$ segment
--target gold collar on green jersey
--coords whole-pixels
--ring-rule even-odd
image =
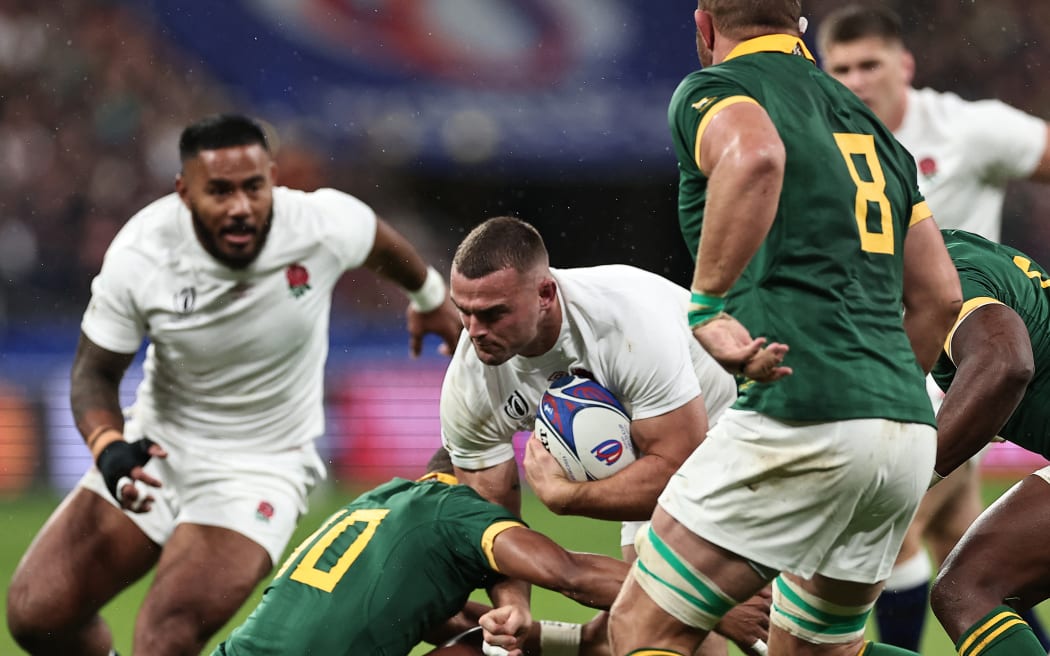
[[[458,479],[453,475],[441,472],[431,472],[417,479],[417,482],[421,482],[435,480],[450,485],[458,485]]]
[[[809,51],[801,38],[787,34],[772,34],[757,37],[742,42],[732,49],[723,61],[727,61],[736,57],[763,52],[778,52],[803,56],[815,65],[815,59]]]

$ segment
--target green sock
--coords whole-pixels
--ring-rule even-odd
[[[997,607],[979,620],[960,637],[955,646],[959,656],[1046,656],[1046,651],[1042,647],[1029,625],[1010,607],[1003,605]]]
[[[864,647],[858,656],[918,656],[917,652],[912,651],[891,645],[882,643],[878,643],[869,641],[865,643]]]

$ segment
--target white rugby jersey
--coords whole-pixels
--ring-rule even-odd
[[[227,268],[206,252],[195,235],[190,213],[175,193],[161,198],[132,217],[109,246],[101,271],[92,283],[92,298],[82,320],[82,330],[95,345],[119,353],[134,353],[146,337],[149,341],[142,380],[130,411],[128,429],[170,443],[235,451],[273,452],[297,447],[323,434],[323,375],[328,346],[329,314],[333,287],[343,271],[362,265],[374,243],[377,219],[372,209],[352,196],[328,188],[309,193],[277,186],[273,194],[273,219],[270,234],[256,261],[241,271]]]
[[[1042,155],[1046,141],[1046,127],[1043,121],[997,100],[966,101],[954,94],[927,89],[909,89],[906,114],[895,135],[915,158],[919,174],[919,185],[940,227],[961,229],[976,233],[997,242],[1001,240],[1002,210],[1006,185],[1010,180],[1028,177],[1033,173]]]
[[[591,377],[609,389],[624,405],[633,421],[658,416],[680,407],[702,393],[711,423],[736,399],[736,382],[694,339],[686,321],[689,291],[657,275],[625,264],[553,271],[563,312],[561,332],[553,349],[538,357],[517,356],[498,366],[484,365],[478,358],[468,334],[464,330],[443,382],[440,406],[442,439],[455,465],[468,469],[487,468],[514,458],[512,438],[517,431],[532,431],[539,400],[551,380],[569,373]]]

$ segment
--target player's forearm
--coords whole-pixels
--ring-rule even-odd
[[[625,521],[648,520],[655,509],[658,497],[677,468],[675,464],[658,455],[645,455],[609,478],[572,484],[564,498],[546,504],[557,514],[586,516],[598,519]]]
[[[623,561],[600,555],[570,552],[572,566],[567,570],[568,578],[559,592],[583,605],[598,609],[607,610],[613,603],[629,570],[629,566]]]
[[[1031,377],[1029,369],[992,357],[961,363],[938,413],[938,442],[935,472],[945,477],[978,452],[996,436],[1011,416],[1024,395]]]
[[[384,221],[378,220],[373,248],[365,262],[365,266],[376,273],[394,282],[406,290],[415,291],[422,287],[427,274],[427,264],[409,241]]]
[[[70,402],[75,424],[85,438],[95,435],[100,429],[109,428],[122,432],[124,420],[119,398],[119,384],[132,356],[108,353],[93,344],[82,335],[71,371],[70,392]]]
[[[775,158],[755,156],[720,162],[710,178],[701,239],[692,284],[692,289],[714,294],[725,294],[738,279],[763,242],[774,220],[782,186],[783,166]]]

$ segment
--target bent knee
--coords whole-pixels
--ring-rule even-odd
[[[61,653],[60,646],[76,642],[78,634],[88,633],[95,618],[85,617],[60,597],[47,597],[38,593],[32,585],[20,580],[16,577],[8,591],[6,615],[7,626],[12,637],[19,646],[32,653]]]

